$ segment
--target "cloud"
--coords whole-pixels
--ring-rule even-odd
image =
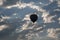
[[[0,21],[1,22],[2,22],[11,18],[12,17],[6,16],[1,16]]]
[[[6,25],[0,25],[0,31],[4,30],[5,29],[9,27]]]
[[[0,6],[3,5],[3,0],[0,0]]]
[[[9,36],[9,37],[7,37],[4,40],[6,39],[8,40],[7,38],[14,40],[15,39],[15,40],[20,40],[20,37],[22,40],[28,40],[28,39],[30,40],[31,39],[31,40],[46,40],[47,39],[47,40],[50,40],[50,39],[52,40],[51,38],[53,38],[54,39],[57,38],[60,31],[59,28],[56,29],[54,29],[56,26],[55,26],[55,23],[51,23],[54,22],[53,18],[55,18],[56,17],[56,15],[54,15],[52,16],[52,15],[50,15],[50,13],[46,11],[45,9],[42,8],[40,4],[34,2],[30,2],[30,3],[24,3],[23,1],[22,3],[19,4],[19,3],[16,4],[16,2],[14,2],[15,0],[11,0],[11,1],[10,0],[6,0],[4,3],[5,3],[4,5],[7,6],[3,8],[2,12],[5,16],[2,16],[2,18],[1,18],[1,22],[7,22],[7,23],[9,26],[7,27],[7,25],[4,25],[4,24],[7,24],[5,23],[3,24],[1,23],[2,25],[0,25],[0,29],[2,32],[0,32],[1,34],[0,34],[1,37],[1,34],[2,34],[3,36]],[[29,15],[32,14],[36,12],[38,14],[40,19],[38,19],[38,22],[36,22],[36,24],[34,25],[31,23],[31,21],[29,21],[30,19],[29,19]],[[44,25],[47,26],[45,31],[43,27]],[[43,22],[42,23],[38,23],[38,22],[41,22],[41,20],[43,20]],[[40,2],[44,4],[43,2],[45,1],[45,0],[42,1],[42,0],[41,0],[42,2]],[[7,19],[6,21],[3,20]],[[15,18],[15,17],[18,17],[18,18]],[[47,30],[47,33],[46,33],[46,30]],[[26,38],[26,35],[27,35],[27,38]],[[60,19],[58,18],[59,21]],[[12,2],[11,4],[10,2]],[[46,4],[45,6],[47,6]],[[45,25],[45,23],[47,24]],[[58,23],[56,25],[58,25]],[[53,28],[51,28],[53,26]],[[41,31],[42,31],[42,34]],[[6,34],[9,34],[9,35]],[[43,18],[41,19],[41,18]],[[6,28],[8,28],[6,29]],[[3,31],[5,31],[3,32]],[[4,33],[2,34],[2,33]],[[38,34],[38,33],[40,33]],[[30,35],[32,35],[30,36]],[[46,36],[46,35],[48,35]],[[12,37],[10,38],[10,37]],[[26,0],[25,1],[26,1]],[[10,2],[9,1],[10,1]],[[8,2],[9,2],[9,3]],[[8,4],[7,3],[8,3]],[[37,4],[38,4],[38,5]],[[56,10],[57,10],[57,9]],[[38,12],[38,13],[37,12]],[[21,19],[20,19],[21,18]],[[51,26],[51,27],[50,26]],[[57,26],[58,27],[58,26]],[[5,29],[5,30],[4,29]],[[13,33],[12,32],[13,32]],[[12,34],[11,33],[12,33]],[[37,34],[36,33],[37,33]],[[4,35],[3,34],[4,34]],[[2,38],[3,39],[3,38]],[[30,38],[30,39],[29,39]],[[41,39],[40,39],[41,38]]]
[[[60,16],[57,20],[59,21],[59,25],[60,23]]]
[[[55,38],[56,38],[56,30],[52,28],[47,30],[48,34],[48,37]]]
[[[55,0],[50,0],[48,1],[53,2]]]
[[[47,30],[48,34],[47,36],[53,38],[59,39],[59,36],[58,36],[60,33],[60,28],[55,28],[57,29],[51,28]]]
[[[10,17],[9,16],[6,16],[2,17],[2,19],[10,19]]]
[[[30,14],[28,14],[26,15],[25,16],[23,20],[30,20]]]
[[[57,15],[51,16],[48,12],[44,12],[42,15],[44,22],[45,23],[50,23],[54,22],[53,18]]]
[[[20,4],[17,4],[13,5],[7,6],[4,8],[10,9],[14,7],[18,7],[19,5]]]

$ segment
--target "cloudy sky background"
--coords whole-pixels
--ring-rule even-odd
[[[60,40],[60,0],[0,0],[0,40]],[[38,19],[35,24],[32,24],[32,23],[29,18],[31,14],[35,14],[34,13],[38,15]]]

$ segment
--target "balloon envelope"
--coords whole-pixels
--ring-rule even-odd
[[[36,20],[37,22],[38,16],[36,14],[32,14],[31,16],[30,14],[30,20],[34,23]]]

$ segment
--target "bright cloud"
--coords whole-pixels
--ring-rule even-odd
[[[10,19],[12,17],[7,16],[3,16],[2,19]]]
[[[5,25],[0,25],[0,31],[2,31],[2,30],[7,28],[9,26]]]
[[[0,0],[0,5],[3,5],[3,0]]]
[[[57,29],[51,28],[47,30],[48,34],[47,36],[53,38],[58,38],[59,40],[58,35],[59,33],[60,35],[60,28],[55,28]]]
[[[23,20],[30,20],[30,14],[26,15],[25,16]]]
[[[47,12],[43,13],[42,16],[45,24],[46,23],[50,23],[55,21],[53,20],[52,19],[57,15],[51,16],[49,16],[51,15]]]
[[[52,28],[47,30],[48,34],[48,37],[55,38],[56,38],[56,30]]]

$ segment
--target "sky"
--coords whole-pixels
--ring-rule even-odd
[[[60,40],[60,0],[0,0],[0,40]],[[38,15],[38,21],[37,19],[36,23],[33,24],[31,20],[30,21],[30,16],[31,14],[35,14]]]

